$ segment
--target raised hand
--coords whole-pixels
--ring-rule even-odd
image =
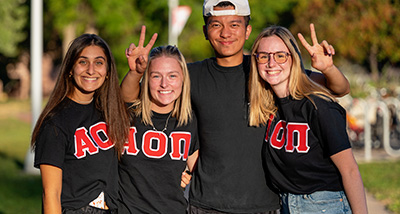
[[[149,53],[153,46],[156,40],[158,35],[157,33],[153,34],[153,35],[149,42],[145,47],[144,45],[145,39],[146,27],[143,25],[141,29],[141,32],[138,45],[137,47],[134,43],[131,43],[127,49],[125,50],[125,54],[128,60],[130,71],[134,71],[138,73],[139,74],[143,74],[145,71],[147,66],[147,62]]]
[[[309,53],[311,57],[312,63],[312,67],[322,72],[326,71],[328,69],[332,68],[333,64],[333,61],[332,56],[335,55],[335,51],[332,45],[328,44],[327,40],[323,40],[319,45],[315,30],[314,24],[311,23],[310,26],[312,45],[312,46],[307,42],[301,33],[298,33],[298,37],[302,44]]]

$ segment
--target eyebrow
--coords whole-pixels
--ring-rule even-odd
[[[107,60],[102,56],[99,56],[95,57],[95,59],[100,59]],[[80,56],[78,58],[90,59],[88,57],[84,56]]]
[[[243,20],[239,19],[237,19],[229,21],[229,23],[243,23]],[[210,20],[208,24],[209,24],[217,22],[217,23],[221,23],[221,21],[215,20]]]

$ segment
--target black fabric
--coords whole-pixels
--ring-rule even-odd
[[[77,209],[86,206],[93,200],[97,198],[103,190],[107,206],[111,209],[117,209],[118,185],[118,160],[113,145],[106,147],[108,138],[105,131],[95,132],[105,126],[101,114],[95,107],[94,101],[87,105],[81,105],[70,100],[66,99],[61,103],[62,109],[52,117],[44,122],[36,142],[35,157],[34,166],[38,168],[42,164],[52,165],[61,168],[63,173],[62,178],[62,183],[61,204],[63,208],[72,209]],[[87,145],[91,146],[94,150],[78,149],[77,145]]]
[[[153,131],[151,126],[146,126],[141,122],[141,118],[134,118],[133,122],[134,126],[131,129],[131,137],[129,143],[129,148],[125,148],[119,167],[120,181],[120,198],[119,213],[171,213],[182,214],[186,213],[187,204],[183,190],[180,186],[182,173],[185,169],[186,165],[185,150],[185,145],[189,145],[187,155],[190,155],[198,149],[197,121],[194,115],[192,122],[184,126],[177,127],[177,120],[173,116],[169,120],[166,132],[157,132]],[[157,130],[162,130],[164,127],[169,114],[160,114],[153,112],[152,120]],[[172,155],[172,142],[180,144],[179,156]],[[153,135],[151,146],[143,146],[148,140],[150,135]],[[148,150],[143,147],[149,148],[150,147],[154,150],[164,151],[157,153],[145,152]],[[165,144],[161,143],[157,144],[158,135],[162,139],[166,139]],[[166,150],[159,149],[163,147],[157,145],[166,145]],[[135,139],[136,146],[135,148],[133,139]],[[136,148],[136,153],[131,149]],[[183,137],[187,137],[185,141]]]
[[[281,191],[296,194],[310,194],[316,191],[342,191],[343,189],[340,173],[329,157],[339,152],[350,148],[350,144],[346,130],[346,112],[338,103],[327,101],[321,98],[314,96],[310,96],[317,106],[315,107],[309,99],[295,100],[289,97],[280,99],[277,98],[278,112],[269,129],[268,140],[265,145],[265,158],[272,181],[277,188]]]
[[[190,194],[190,204],[205,209],[210,209],[230,213],[254,213],[275,210],[279,208],[279,200],[277,195],[268,187],[262,164],[262,149],[265,133],[265,126],[257,128],[248,126],[248,114],[247,81],[250,67],[249,63],[250,57],[246,56],[243,64],[233,67],[224,67],[217,65],[215,57],[188,65],[191,81],[191,92],[193,107],[198,119],[200,148],[198,164],[192,179]]]

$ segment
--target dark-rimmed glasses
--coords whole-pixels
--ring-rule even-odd
[[[272,54],[276,63],[281,64],[285,63],[288,59],[288,58],[291,54],[287,52],[283,51],[280,51],[276,52],[270,52],[272,53],[266,52],[259,52],[254,54],[258,63],[262,64],[269,63],[270,61],[270,55]]]

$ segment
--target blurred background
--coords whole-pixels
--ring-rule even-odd
[[[400,214],[400,127],[399,123],[400,107],[400,0],[282,0],[278,1],[260,0],[250,0],[252,33],[244,48],[249,53],[252,44],[259,32],[268,25],[281,25],[290,29],[293,34],[302,33],[311,44],[309,24],[314,22],[319,42],[326,40],[336,48],[335,63],[351,82],[351,93],[339,100],[348,112],[349,136],[353,144],[367,190],[391,212]],[[43,105],[53,89],[63,55],[72,39],[84,33],[96,33],[108,42],[115,57],[120,78],[126,74],[128,68],[124,52],[132,41],[137,44],[142,24],[147,26],[146,44],[153,33],[159,33],[155,46],[173,43],[179,47],[189,63],[213,56],[213,50],[204,37],[202,30],[203,23],[202,10],[203,0],[174,0],[175,4],[186,7],[186,15],[174,17],[180,28],[172,41],[170,32],[171,0],[43,0],[43,28],[42,86]],[[40,176],[23,172],[29,146],[32,119],[31,106],[31,24],[32,3],[39,0],[0,0],[0,203],[0,214],[9,213],[40,213],[41,203],[41,187]],[[306,50],[302,48],[306,68],[311,69]]]

